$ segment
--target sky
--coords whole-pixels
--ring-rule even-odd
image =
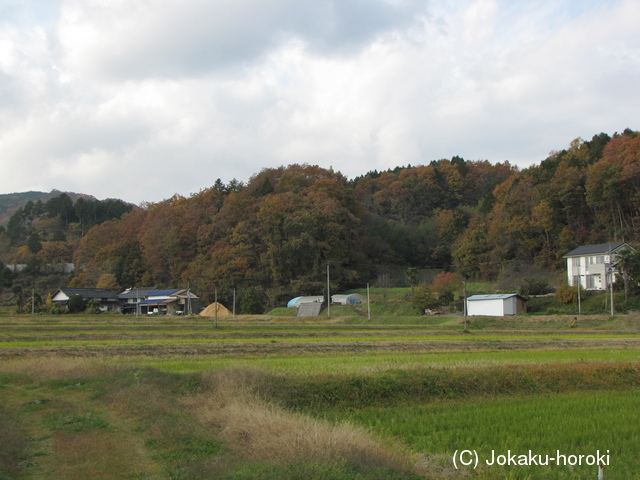
[[[640,2],[636,0],[318,0],[1,0],[0,5],[0,193],[59,190],[90,194],[100,199],[119,198],[136,204],[157,202],[177,194],[187,196],[209,187],[219,178],[226,183],[234,179],[245,182],[265,168],[304,163],[335,169],[349,178],[402,165],[417,165],[457,155],[469,160],[507,161],[522,168],[541,162],[553,151],[567,148],[574,138],[640,129]]]

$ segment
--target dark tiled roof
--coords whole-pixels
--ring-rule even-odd
[[[118,300],[118,295],[111,291],[107,289],[89,288],[61,288],[60,290],[67,296],[70,298],[75,295],[79,295],[84,298],[88,298],[109,299]]]
[[[619,249],[627,243],[624,242],[613,242],[601,244],[582,246],[575,249],[564,255],[563,257],[587,256],[594,255],[602,255],[607,254],[610,252],[614,252]]]

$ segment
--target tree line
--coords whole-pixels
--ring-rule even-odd
[[[246,182],[216,180],[212,186],[188,197],[178,196],[134,209],[120,201],[93,202],[82,199],[70,204],[65,198],[52,199],[44,205],[27,205],[15,214],[0,237],[8,256],[41,256],[43,261],[73,261],[78,267],[70,285],[80,287],[189,286],[208,302],[217,291],[223,301],[235,289],[261,299],[264,306],[276,306],[292,296],[324,293],[328,264],[332,291],[373,283],[386,268],[433,268],[456,272],[463,278],[495,279],[504,272],[505,266],[530,265],[553,272],[564,268],[563,255],[578,245],[614,241],[636,242],[640,231],[640,136],[630,129],[612,136],[602,133],[587,141],[576,138],[567,149],[552,153],[539,164],[521,170],[506,162],[471,161],[458,157],[434,161],[426,165],[400,167],[383,172],[373,171],[351,180],[332,170],[310,165],[295,165],[261,170]]]

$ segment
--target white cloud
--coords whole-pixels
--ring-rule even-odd
[[[69,70],[93,77],[122,78],[143,78],[151,76],[176,76],[195,75],[244,65],[255,60],[292,37],[302,38],[311,48],[327,53],[347,50],[367,42],[381,32],[412,22],[415,17],[415,5],[407,0],[392,5],[382,0],[366,1],[362,0],[314,2],[301,3],[296,0],[238,0],[231,2],[220,0],[171,0],[160,3],[152,0],[125,1],[68,0],[63,6],[57,33],[60,61]]]
[[[633,20],[640,18],[640,4],[634,0],[513,2],[484,0],[458,2],[403,0],[300,2],[293,0],[183,1],[63,0],[55,12],[32,0],[14,5],[11,22],[0,24],[0,192],[57,188],[134,201],[157,201],[177,193],[188,194],[212,184],[216,178],[245,180],[265,167],[304,162],[330,166],[352,177],[376,169],[460,155],[468,159],[511,160],[524,165],[542,160],[550,150],[562,148],[572,139],[637,126],[640,37]]]

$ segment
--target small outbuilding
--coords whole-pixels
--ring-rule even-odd
[[[526,313],[526,299],[516,294],[492,294],[490,295],[475,295],[471,296],[466,299],[467,309],[467,314],[471,316],[498,316],[515,315],[521,313]]]
[[[298,308],[301,304],[310,303],[318,303],[322,304],[325,300],[323,296],[301,296],[292,299],[288,302],[287,307],[292,308]]]
[[[355,293],[353,294],[340,294],[331,296],[332,302],[333,304],[342,305],[352,305],[365,303],[366,300],[364,296],[359,294]]]

